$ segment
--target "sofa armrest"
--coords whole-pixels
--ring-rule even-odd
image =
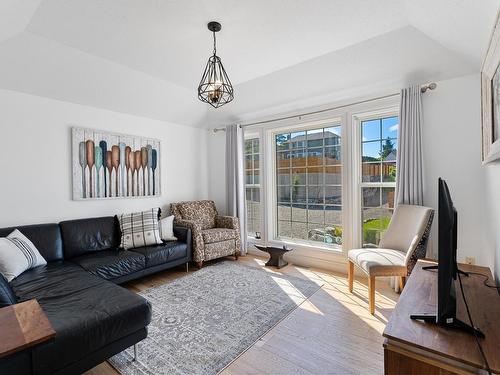
[[[194,221],[181,219],[174,219],[174,227],[183,227],[189,229],[190,235],[187,237],[191,239],[188,244],[189,247],[192,248],[192,259],[197,262],[204,260],[204,244],[202,236],[202,229],[200,224]],[[176,234],[175,230],[173,234]]]
[[[174,222],[174,226],[181,227],[183,227],[191,229],[193,235],[194,235],[198,234],[194,232],[201,232],[201,225],[195,221],[182,219],[175,219]]]
[[[187,227],[179,226],[174,226],[173,229],[174,235],[178,240],[178,241],[186,243],[191,241],[191,229]]]
[[[219,228],[223,228],[230,229],[239,230],[239,220],[237,217],[229,216],[217,216],[216,219],[216,227]]]

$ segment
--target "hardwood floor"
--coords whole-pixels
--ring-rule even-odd
[[[262,267],[267,271],[291,275],[308,279],[323,285],[320,289],[229,365],[221,374],[225,375],[274,374],[383,374],[383,342],[382,333],[388,318],[399,296],[382,280],[377,280],[376,303],[376,312],[374,316],[369,313],[367,279],[355,279],[353,294],[349,293],[347,276],[318,269],[306,268],[290,265],[280,270],[264,267],[265,259],[253,256],[242,257],[237,261],[251,266]],[[140,291],[173,280],[187,274],[180,267],[153,275],[124,285],[131,290]],[[105,361],[85,374],[90,375],[114,375],[119,374]],[[190,266],[190,272],[196,272],[194,267]]]

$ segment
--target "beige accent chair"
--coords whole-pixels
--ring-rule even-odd
[[[427,244],[435,210],[427,207],[399,204],[395,210],[388,228],[380,242],[378,248],[353,249],[348,252],[348,278],[349,290],[352,294],[353,287],[354,267],[355,265],[368,275],[369,303],[370,314],[375,314],[375,277],[380,276],[394,276],[399,277],[400,290],[404,287],[405,280],[410,274],[418,259],[424,258],[426,254]]]

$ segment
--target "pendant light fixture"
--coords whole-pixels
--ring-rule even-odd
[[[221,31],[221,24],[217,22],[213,21],[208,23],[208,28],[213,34],[214,45],[213,54],[208,60],[200,83],[198,89],[198,97],[200,100],[209,104],[216,108],[232,101],[234,97],[234,93],[233,88],[220,59],[216,54],[216,38],[215,33]]]

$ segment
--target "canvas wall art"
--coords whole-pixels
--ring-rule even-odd
[[[500,11],[497,15],[497,21],[481,71],[481,93],[482,115],[482,155],[483,163],[495,161],[500,159]]]
[[[160,158],[160,140],[112,133],[89,129],[72,128],[72,163],[73,185],[73,200],[124,198],[156,196],[161,195]]]

